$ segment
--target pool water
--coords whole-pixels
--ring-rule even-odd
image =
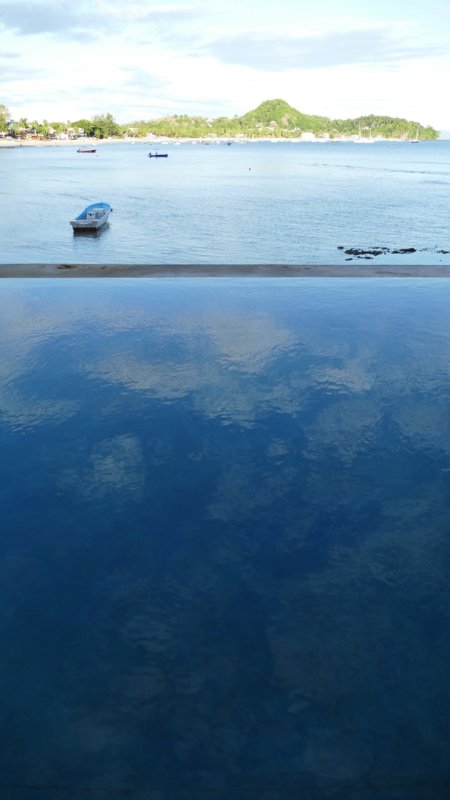
[[[450,282],[431,279],[227,279],[4,280],[0,292],[0,429],[2,714],[0,758],[2,797],[20,800],[85,796],[172,800],[190,798],[380,800],[440,799],[449,796],[450,609],[449,588],[450,420]]]

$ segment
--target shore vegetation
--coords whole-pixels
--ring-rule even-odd
[[[425,126],[415,121],[395,117],[374,115],[361,116],[354,119],[333,119],[323,116],[309,115],[297,110],[281,99],[264,101],[256,108],[241,116],[228,117],[224,116],[212,119],[195,115],[171,115],[151,120],[140,120],[120,125],[110,113],[95,116],[90,120],[83,118],[66,122],[30,121],[26,118],[11,120],[7,106],[0,104],[0,134],[20,138],[35,138],[39,139],[93,137],[97,139],[155,137],[197,139],[218,137],[255,139],[260,138],[288,139],[293,138],[350,139],[434,140],[439,138],[439,132],[431,126]]]

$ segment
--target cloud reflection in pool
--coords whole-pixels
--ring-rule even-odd
[[[185,790],[203,797],[298,797],[303,790],[309,798],[413,798],[416,784],[425,784],[431,800],[449,777],[447,747],[450,725],[442,710],[449,703],[449,499],[450,284],[444,281],[320,280],[94,280],[4,281],[0,301],[0,456],[3,529],[1,571],[4,604],[1,617],[3,706],[1,772],[5,783],[95,787],[153,789],[157,798],[180,798]]]

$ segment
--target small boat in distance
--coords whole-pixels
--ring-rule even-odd
[[[109,203],[103,202],[97,202],[88,206],[74,219],[70,220],[70,223],[74,231],[94,231],[99,229],[107,222],[112,209]]]
[[[419,133],[419,126],[417,126],[416,136],[414,139],[410,139],[409,142],[412,143],[418,143],[420,142]]]
[[[94,148],[78,148],[77,151],[77,153],[96,153],[96,149]]]
[[[160,153],[156,153],[156,152],[154,153],[149,153],[148,156],[150,158],[167,158],[169,154],[165,153],[166,154]]]

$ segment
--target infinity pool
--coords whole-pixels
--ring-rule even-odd
[[[0,331],[1,663],[0,794],[8,800],[94,797],[147,800],[288,800],[441,800],[450,792],[450,587],[450,281],[430,279],[233,279],[2,280],[0,296]]]

